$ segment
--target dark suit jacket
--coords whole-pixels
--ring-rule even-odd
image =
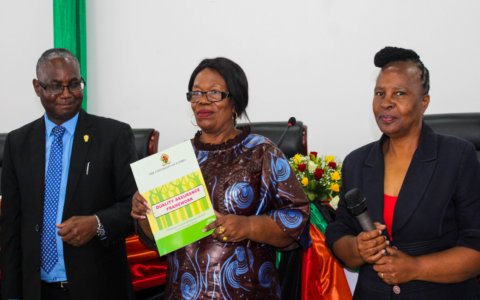
[[[74,247],[64,243],[64,257],[67,276],[70,286],[71,299],[135,299],[129,271],[124,239],[135,231],[130,215],[132,194],[137,190],[129,164],[137,159],[135,151],[133,134],[129,125],[110,119],[90,115],[81,109],[74,136],[63,215],[63,221],[75,216],[97,214],[105,229],[107,240],[101,242],[96,236],[83,247]],[[3,194],[1,224],[1,239],[2,293],[3,299],[40,299],[40,235],[42,228],[45,179],[45,123],[43,117],[10,133],[5,143],[2,183]],[[85,134],[89,136],[88,143],[84,138]]]
[[[457,246],[466,247],[480,251],[480,167],[474,146],[467,141],[451,136],[437,134],[424,123],[418,147],[414,155],[405,178],[395,206],[392,230],[393,239],[391,245],[412,256],[418,256],[441,251]],[[326,232],[327,245],[332,249],[332,244],[345,235],[357,235],[362,231],[358,223],[347,211],[344,199],[345,193],[354,188],[360,189],[366,198],[369,211],[373,221],[385,224],[383,217],[384,205],[384,160],[381,143],[388,137],[384,135],[380,140],[353,151],[345,160],[343,166],[342,190],[336,221],[328,226]],[[398,296],[392,291],[392,287],[385,283],[373,269],[373,265],[365,264],[361,268],[353,299],[460,299],[464,300],[479,299],[477,279],[473,279],[454,284],[442,284],[420,281],[414,281],[399,285],[401,292]],[[386,229],[383,234],[389,237]]]

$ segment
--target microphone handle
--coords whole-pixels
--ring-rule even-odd
[[[287,125],[287,127],[279,140],[277,144],[277,147],[280,148],[280,146],[282,143],[285,137],[286,133],[291,126],[289,125]]]
[[[376,229],[376,228],[372,221],[368,210],[365,211],[365,212],[357,216],[356,217],[356,218],[360,225],[363,231],[371,231]],[[387,249],[385,249],[385,256],[389,256],[390,255]]]
[[[367,209],[365,212],[357,216],[356,217],[356,218],[360,225],[363,231],[371,231],[376,229],[376,227],[375,227],[368,211]]]

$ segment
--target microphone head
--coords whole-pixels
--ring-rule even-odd
[[[288,123],[290,127],[295,125],[296,124],[296,120],[295,117],[291,117],[288,121]]]
[[[367,210],[366,199],[360,190],[356,188],[354,188],[346,193],[345,196],[345,200],[347,205],[347,209],[349,210],[352,215],[357,216],[361,214]]]

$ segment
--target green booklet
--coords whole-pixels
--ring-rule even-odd
[[[152,214],[146,214],[152,230],[160,256],[174,251],[211,234],[213,230],[204,233],[202,231],[207,225],[216,220],[216,218],[209,195],[190,140],[182,143],[131,164],[132,171],[140,194],[147,200]]]

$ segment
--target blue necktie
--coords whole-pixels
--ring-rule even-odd
[[[58,261],[58,257],[55,233],[56,231],[55,223],[56,219],[62,173],[63,142],[62,138],[66,129],[61,126],[55,126],[52,131],[55,136],[51,146],[45,183],[44,207],[43,224],[41,235],[41,265],[46,272],[49,273]]]

